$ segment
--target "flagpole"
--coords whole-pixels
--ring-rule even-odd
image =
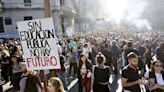
[[[50,3],[50,0],[44,0],[44,14],[45,18],[51,17]],[[44,84],[44,91],[47,92],[46,82],[46,78],[45,71],[43,70],[40,71],[41,75],[41,79]],[[51,77],[55,77],[56,75],[56,74],[55,70],[50,70],[50,73]]]

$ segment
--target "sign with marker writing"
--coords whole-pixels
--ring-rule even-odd
[[[54,28],[53,19],[51,18],[46,18],[44,19],[31,20],[29,21],[17,22],[18,30],[21,43],[23,49],[24,57],[26,64],[27,67],[32,70],[37,70],[54,69],[60,69],[60,65],[58,51],[56,41],[55,31]]]

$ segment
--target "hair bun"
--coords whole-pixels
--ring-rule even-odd
[[[100,56],[102,56],[102,53],[100,52],[97,54]]]

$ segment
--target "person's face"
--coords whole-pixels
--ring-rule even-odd
[[[132,66],[138,67],[138,58],[132,58],[130,59],[129,60],[129,64],[134,65]]]
[[[50,81],[48,81],[48,85],[47,88],[48,92],[55,92],[55,89]]]
[[[81,58],[81,60],[85,62],[87,58],[84,54]]]
[[[8,44],[12,44],[12,40],[11,42],[9,39]]]
[[[137,47],[141,46],[141,42],[140,44],[139,40],[136,44]]]
[[[158,63],[155,63],[153,67],[155,71],[159,71],[159,73],[162,69],[162,64],[160,62],[156,62]]]
[[[145,42],[146,45],[150,43],[149,42],[147,39]]]
[[[75,52],[75,48],[72,48],[72,52]]]
[[[2,51],[0,51],[0,53],[2,56],[6,54]]]
[[[12,57],[11,60],[14,62],[12,63],[17,63],[17,58],[16,57]]]
[[[0,55],[4,54],[2,52],[2,51],[0,51]]]

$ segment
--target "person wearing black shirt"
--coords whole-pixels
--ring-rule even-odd
[[[152,50],[151,52],[152,48],[152,47],[149,41],[150,40],[145,40],[144,44],[146,49],[147,49],[147,52],[144,57],[146,58],[146,65],[147,63],[149,70],[151,66],[152,55],[151,54]]]
[[[109,49],[108,51],[109,47],[108,44],[105,44],[105,46],[103,50],[102,49],[102,54],[105,56],[106,60],[105,64],[106,66],[110,66],[110,68],[112,63],[113,63],[112,55],[110,51]]]
[[[119,58],[119,52],[120,52],[118,47],[116,43],[116,41],[112,41],[111,52],[112,58],[114,62],[113,61],[114,71],[113,71],[116,75],[117,73],[117,62]]]
[[[142,59],[142,56],[138,49],[139,48],[133,48],[133,46],[132,42],[128,42],[127,45],[128,48],[125,50],[125,57],[126,65],[128,65],[128,59],[127,55],[131,52],[135,53],[135,55],[136,53],[139,58],[137,59],[139,59],[138,66],[139,70],[142,70],[144,67],[144,63]]]
[[[100,52],[96,57],[96,60],[97,64],[93,66],[92,72],[93,74],[93,83],[92,88],[93,86],[93,92],[110,92],[110,90],[109,85],[110,87],[109,79],[111,72],[109,71],[111,71],[109,66],[105,66],[104,63],[105,63],[105,59],[104,54],[103,56]]]
[[[139,85],[142,84],[144,84],[144,80],[140,80],[140,77],[138,73],[138,55],[133,52],[131,52],[127,55],[128,63],[130,63],[126,66],[125,67],[122,71],[122,75],[121,79],[124,92],[125,91],[126,92],[126,90],[132,92],[141,92],[140,87]]]
[[[125,50],[124,58],[125,56],[126,65],[128,65],[128,60],[127,55],[131,52],[133,52],[137,54],[138,56],[139,54],[137,50],[133,48],[133,43],[130,41],[126,44],[127,48]]]
[[[161,43],[160,47],[159,48],[158,47],[156,51],[157,59],[161,61],[164,66],[164,43]],[[163,66],[163,68],[164,68],[164,67]]]
[[[9,76],[8,78],[9,74],[9,59],[10,61],[8,54],[7,56],[8,51],[6,50],[0,50],[0,56],[1,54],[0,59],[0,63],[2,66],[1,71],[2,69],[1,74],[2,77],[5,81],[6,84],[9,80]]]

